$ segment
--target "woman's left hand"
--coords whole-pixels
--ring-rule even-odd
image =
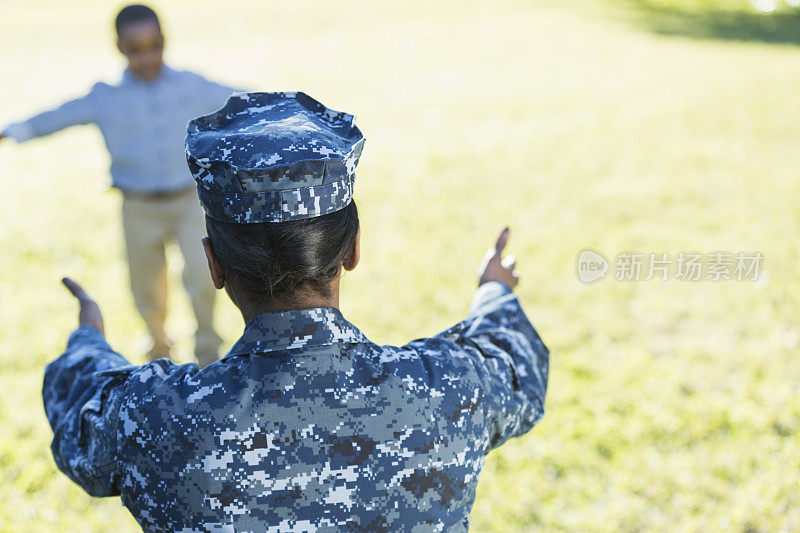
[[[98,305],[80,285],[74,281],[65,277],[62,282],[76,299],[77,298],[80,305],[79,318],[79,326],[83,326],[88,325],[93,327],[99,331],[104,336],[104,324],[102,314]]]

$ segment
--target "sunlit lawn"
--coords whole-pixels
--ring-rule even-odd
[[[476,265],[498,227],[508,222],[522,277],[518,293],[553,354],[546,418],[532,433],[489,455],[472,515],[474,531],[572,530],[577,531],[800,531],[800,325],[798,140],[800,135],[798,16],[752,17],[732,2],[542,1],[510,2],[219,2],[182,0],[156,3],[163,16],[170,62],[237,85],[266,90],[302,89],[333,107],[356,113],[368,139],[356,186],[363,227],[362,265],[345,279],[342,311],[376,343],[398,343],[436,332],[463,317],[473,288]],[[40,402],[43,365],[59,354],[76,317],[75,306],[57,280],[66,273],[82,281],[103,305],[111,344],[135,361],[142,362],[142,325],[133,310],[122,249],[118,194],[105,190],[107,160],[99,134],[89,126],[21,146],[0,142],[0,303],[0,531],[136,531],[136,524],[117,499],[92,500],[57,471],[49,452],[50,432]],[[117,3],[5,0],[0,17],[0,125],[85,91],[98,79],[114,79],[122,65],[114,49],[110,26]],[[619,252],[760,252],[765,256],[760,282],[605,281],[586,287],[575,278],[575,257],[588,246],[613,259]],[[189,360],[191,323],[186,295],[173,292],[169,330],[180,340],[179,359]],[[242,323],[229,302],[219,301],[219,323],[229,346],[238,336]],[[178,287],[179,257],[173,253],[172,287]]]

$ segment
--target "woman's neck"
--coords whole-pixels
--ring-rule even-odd
[[[300,291],[292,295],[292,297],[280,300],[258,301],[242,301],[230,295],[232,299],[239,309],[242,314],[245,323],[249,322],[252,318],[260,314],[266,313],[325,307],[339,308],[339,286],[338,279],[332,283],[327,296],[313,290],[306,290]]]

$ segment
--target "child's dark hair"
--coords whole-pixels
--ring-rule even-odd
[[[129,5],[120,10],[115,20],[115,25],[117,36],[119,37],[123,28],[127,25],[145,21],[153,21],[160,28],[160,23],[157,15],[154,10],[147,6],[138,4]]]
[[[346,208],[320,217],[275,223],[243,224],[219,222],[206,216],[206,229],[214,251],[227,277],[233,277],[243,285],[253,299],[279,300],[291,296],[299,288],[309,288],[324,296],[329,296],[329,283],[337,274],[341,265],[352,251],[359,228],[358,214],[355,202],[351,202]]]

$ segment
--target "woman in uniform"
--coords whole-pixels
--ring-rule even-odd
[[[402,347],[380,346],[372,342],[338,310],[341,271],[355,269],[360,259],[360,220],[352,198],[355,169],[365,140],[350,115],[331,110],[303,93],[243,93],[232,96],[221,110],[190,122],[186,142],[187,156],[206,215],[205,251],[214,286],[225,290],[244,318],[244,332],[226,356],[204,368],[162,359],[140,366],[131,364],[106,343],[99,307],[78,284],[65,278],[64,283],[80,302],[80,324],[70,337],[66,352],[47,367],[44,384],[45,409],[54,433],[52,451],[60,469],[93,496],[119,496],[145,531],[466,531],[485,454],[511,437],[528,432],[543,416],[549,354],[512,291],[518,280],[512,261],[501,259],[509,233],[505,228],[484,259],[475,296],[466,319],[434,337],[415,340]]]

